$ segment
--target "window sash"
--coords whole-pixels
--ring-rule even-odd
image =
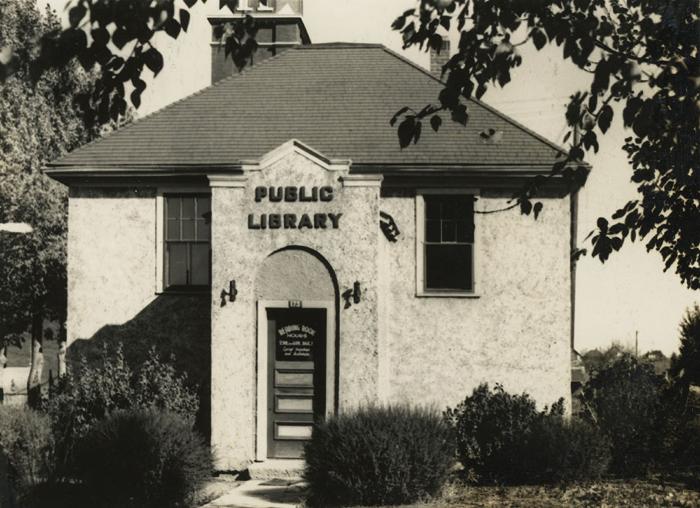
[[[475,241],[474,194],[434,194],[420,195],[423,201],[422,234],[422,290],[426,292],[443,293],[473,293],[475,288],[474,239]],[[435,266],[430,266],[430,260],[438,256],[439,262],[441,266],[451,262],[450,274],[443,275],[435,272]],[[461,262],[450,259],[449,250],[454,255],[461,247],[465,253]]]
[[[207,249],[205,257],[201,247],[211,244],[210,224],[206,224],[207,219],[205,215],[211,213],[211,196],[207,194],[164,194],[164,216],[165,224],[163,236],[164,241],[163,258],[163,277],[165,289],[190,288],[204,288],[211,285],[211,248]],[[172,271],[174,262],[180,265],[179,271],[184,267],[184,274]],[[184,251],[180,248],[180,252],[175,255],[175,249],[179,246],[184,246]],[[186,200],[192,200],[190,205]],[[175,260],[176,255],[181,258]],[[190,225],[191,229],[187,230]]]

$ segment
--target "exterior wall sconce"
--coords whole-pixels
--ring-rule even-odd
[[[352,289],[348,289],[341,294],[345,302],[344,308],[346,309],[350,307],[353,303],[356,304],[360,303],[362,290],[361,289],[360,282],[355,281]]]
[[[236,287],[236,280],[229,280],[229,290],[227,291],[224,289],[222,290],[220,295],[221,301],[221,307],[225,306],[227,301],[227,296],[229,302],[235,302],[238,291]]]

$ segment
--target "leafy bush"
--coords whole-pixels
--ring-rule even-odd
[[[373,505],[411,503],[436,493],[443,484],[453,461],[449,429],[439,414],[431,410],[404,406],[363,407],[353,412],[336,416],[314,426],[312,437],[305,450],[306,465],[304,476],[309,484],[309,503],[316,506]]]
[[[589,381],[584,389],[585,411],[584,415],[587,420],[598,425],[610,441],[612,458],[611,465],[612,472],[619,475],[634,475],[646,472],[659,455],[663,442],[661,428],[665,412],[663,408],[663,385],[650,366],[638,362],[632,355],[623,355],[615,362],[596,373]]]
[[[123,507],[169,507],[190,506],[197,490],[212,472],[212,459],[210,450],[205,446],[201,437],[192,428],[191,423],[178,414],[148,409],[117,411],[94,426],[80,444],[77,455],[78,471],[88,493],[97,502],[109,501],[108,506]]]
[[[542,413],[527,433],[523,453],[523,471],[522,480],[541,482],[566,482],[598,479],[606,473],[610,462],[610,443],[598,428],[578,418],[567,421],[559,414]]]
[[[481,384],[454,409],[447,409],[445,416],[453,428],[458,456],[470,478],[484,482],[496,481],[506,483],[549,482],[597,478],[606,471],[609,460],[609,443],[595,427],[577,420],[566,421],[563,416],[563,400],[558,401],[552,407],[541,412],[537,411],[535,401],[526,394],[518,395],[509,394],[498,384],[491,391],[487,384]]]
[[[515,479],[522,476],[525,440],[527,433],[538,417],[535,401],[526,394],[512,395],[504,391],[503,387],[497,384],[492,392],[487,384],[481,384],[454,409],[448,408],[445,415],[454,430],[458,458],[467,471],[478,479],[484,480],[499,479]]]
[[[16,493],[21,497],[27,495],[32,488],[43,482],[49,480],[52,475],[52,467],[53,441],[51,436],[49,419],[44,415],[35,411],[21,407],[0,407],[0,450],[8,463],[9,480]]]
[[[161,360],[152,348],[148,359],[135,374],[125,361],[122,348],[118,346],[112,354],[105,346],[99,365],[91,366],[85,360],[81,361],[76,371],[65,376],[58,383],[51,398],[45,402],[45,408],[51,419],[53,432],[56,440],[57,463],[62,476],[71,476],[73,472],[73,454],[78,440],[87,433],[94,424],[116,410],[135,408],[154,408],[178,414],[189,423],[193,423],[198,407],[197,391],[188,387],[184,376],[178,376],[172,365]]]

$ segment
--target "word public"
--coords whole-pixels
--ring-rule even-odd
[[[312,214],[304,213],[300,215],[293,213],[265,213],[261,214],[248,214],[248,228],[261,230],[270,229],[301,229],[305,228],[312,229],[338,229],[342,213],[316,213]],[[334,191],[332,187],[328,186],[319,187],[273,186],[268,187],[258,186],[255,190],[255,202],[331,202],[334,198]]]

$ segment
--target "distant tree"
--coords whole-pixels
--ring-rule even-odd
[[[31,234],[16,235],[0,234],[0,337],[4,351],[8,345],[20,346],[23,332],[31,330],[31,365],[28,386],[33,393],[39,384],[43,366],[42,343],[44,336],[43,321],[48,318],[64,324],[66,311],[66,233],[67,193],[64,187],[40,173],[42,165],[61,154],[94,138],[99,134],[99,125],[85,123],[74,98],[90,88],[90,76],[74,62],[45,72],[36,81],[32,78],[29,60],[22,60],[13,74],[0,84],[0,222],[27,222],[35,229]],[[42,36],[60,29],[59,19],[49,9],[43,14],[38,11],[33,0],[0,0],[0,48],[9,44],[29,53],[38,52]]]
[[[634,352],[631,348],[624,345],[618,341],[613,341],[606,349],[595,349],[588,351],[581,356],[586,370],[590,374],[599,371],[609,366],[617,360],[625,356],[634,356]]]
[[[671,374],[677,379],[681,380],[685,386],[692,384],[700,386],[700,306],[696,303],[692,308],[688,309],[681,322],[680,327],[680,341],[679,354],[672,357],[671,370]]]

